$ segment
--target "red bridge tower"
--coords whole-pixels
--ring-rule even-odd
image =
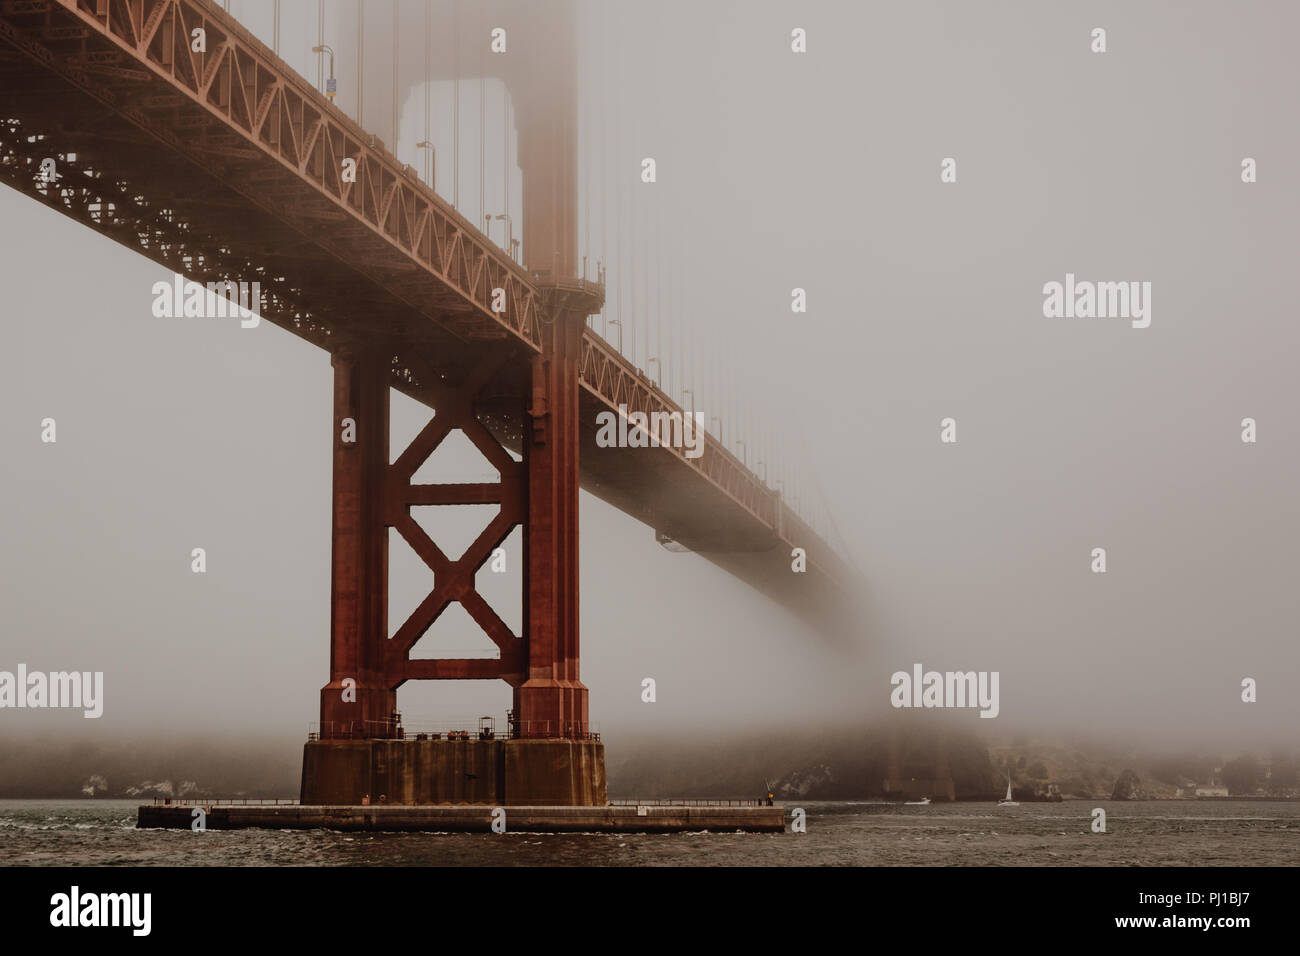
[[[363,797],[399,804],[456,802],[525,805],[598,805],[606,803],[603,746],[589,731],[588,692],[579,674],[578,508],[579,502],[579,352],[586,316],[600,309],[601,289],[577,277],[577,125],[576,55],[570,5],[545,5],[536,15],[516,12],[512,38],[513,57],[499,67],[513,94],[523,181],[523,250],[533,281],[542,291],[541,352],[522,362],[507,344],[482,350],[457,383],[431,373],[421,376],[421,387],[432,393],[435,416],[391,465],[388,414],[393,350],[354,341],[334,349],[333,543],[330,682],[321,690],[320,732],[305,748],[302,789],[303,804],[360,804]],[[397,687],[411,679],[503,679],[513,687],[513,720],[508,734],[492,740],[404,739],[397,717]],[[475,589],[475,575],[516,526],[524,528],[523,634],[513,634]],[[499,659],[409,659],[410,649],[451,603],[457,601],[498,647]],[[396,529],[434,573],[434,589],[389,639],[388,635],[388,528]],[[463,555],[453,562],[410,516],[411,505],[497,504],[501,510]],[[411,484],[414,473],[452,431],[459,428],[500,473],[499,482],[476,484]],[[518,462],[483,422],[485,401],[506,391],[517,395]]]

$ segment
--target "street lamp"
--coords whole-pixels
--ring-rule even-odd
[[[622,336],[622,327],[621,320],[617,319],[611,319],[607,324],[618,327],[618,350],[621,356],[623,351]]]
[[[746,468],[748,468],[747,457],[747,448],[746,443],[742,440],[737,439],[736,444],[744,449],[743,456],[742,460],[743,460]]]
[[[498,214],[494,215],[485,215],[485,219],[489,221],[489,240],[490,238],[490,221],[494,219],[505,223],[506,231],[506,242],[503,248],[510,249],[513,244],[512,236],[513,230],[512,220],[509,214]]]
[[[722,420],[720,416],[711,416],[711,421],[716,421],[718,424],[718,429],[717,431],[719,442],[725,444],[723,441],[722,424]]]
[[[647,373],[650,364],[652,362],[659,366],[660,360],[656,357],[652,357],[647,359]],[[659,383],[657,379],[652,377],[652,382],[657,386]]]
[[[321,45],[312,47],[312,52],[319,54],[327,52],[330,58],[329,76],[326,82],[326,86],[325,93],[332,103],[334,99],[337,91],[337,86],[334,69],[334,52],[330,46],[326,45]]]
[[[433,179],[434,144],[427,140],[422,140],[415,145],[417,149],[428,149],[428,168],[426,180],[431,189],[434,186]]]

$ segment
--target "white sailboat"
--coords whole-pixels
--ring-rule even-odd
[[[1019,806],[1019,802],[1012,800],[1012,788],[1010,775],[1008,773],[1008,784],[1005,798],[997,804],[1000,807],[1015,807]]]
[[[904,801],[904,805],[919,805],[917,806],[929,805],[931,801],[929,797],[923,797],[922,799],[913,801]]]

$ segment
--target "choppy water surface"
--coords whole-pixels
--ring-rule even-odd
[[[914,807],[869,803],[806,803],[807,834],[690,833],[673,835],[344,833],[332,831],[205,831],[137,830],[135,801],[0,801],[0,863],[7,865],[544,865],[657,866],[704,865],[1207,865],[1236,866],[1300,864],[1300,803],[1213,802],[1085,803],[1034,804],[1000,810],[991,804],[956,803]],[[1091,833],[1091,810],[1097,805],[1107,810],[1107,834]]]

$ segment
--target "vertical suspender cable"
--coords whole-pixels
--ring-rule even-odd
[[[480,5],[478,9],[478,37],[476,41],[479,52],[478,60],[480,81],[479,88],[479,104],[480,108],[479,129],[479,169],[478,173],[479,191],[479,220],[482,224],[485,232],[489,231],[486,219],[486,161],[485,157],[486,145],[486,86],[482,39],[482,10]]]
[[[357,59],[356,63],[357,79],[357,97],[356,120],[358,125],[364,127],[364,112],[363,108],[364,102],[364,16],[362,4],[363,0],[357,0]]]
[[[649,241],[654,243],[654,319],[646,323],[646,355],[652,351],[659,360],[659,379],[663,379],[663,331],[658,327],[663,315],[663,304],[658,295],[663,289],[663,249],[659,244],[659,218],[663,203],[659,202],[654,205],[654,231],[650,236]],[[646,290],[646,302],[650,302],[650,292]],[[651,333],[653,333],[654,345],[651,345]]]
[[[278,57],[279,54],[280,22],[281,5],[280,0],[274,0],[273,9],[274,24],[273,27],[273,50]]]
[[[642,192],[642,226],[641,231],[643,253],[641,259],[641,286],[642,292],[639,301],[642,307],[640,328],[639,346],[643,343],[644,347],[641,353],[643,365],[648,366],[650,354],[652,319],[651,310],[650,282],[652,250],[652,230],[650,222],[650,211],[652,207],[648,195]]]
[[[647,306],[645,338],[646,345],[647,365],[651,356],[659,354],[655,351],[658,336],[659,305],[657,297],[652,297],[652,288],[649,264],[653,262],[656,287],[661,263],[661,250],[659,249],[657,237],[659,212],[662,201],[656,201],[653,205],[653,222],[647,222],[647,249],[646,300]],[[653,302],[653,312],[650,306]]]
[[[673,363],[673,344],[672,327],[669,320],[672,311],[669,311],[665,320],[661,326],[661,364],[663,368],[661,379],[661,388],[670,398],[673,393],[673,375],[675,371]],[[662,284],[660,290],[662,294]]]
[[[427,180],[430,188],[435,189],[433,161],[433,149],[431,137],[431,88],[432,84],[431,63],[432,30],[431,11],[431,3],[426,1],[425,6],[424,27],[425,38],[424,51],[425,55],[424,100],[425,114],[424,119],[423,142],[429,144],[425,147],[428,153],[428,173]]]
[[[459,143],[461,87],[460,76],[460,67],[459,0],[453,0],[453,68],[454,72],[453,87],[452,131],[453,173],[453,204],[458,210],[460,203],[460,147]]]
[[[607,188],[608,157],[607,153],[608,137],[606,104],[608,95],[608,29],[603,30],[605,42],[602,46],[601,83],[600,82],[601,97],[599,103],[601,141],[600,158],[601,202],[601,268],[607,272],[608,223]],[[603,337],[608,341],[608,322],[607,305],[602,305]],[[608,287],[606,278],[606,292]]]
[[[668,396],[672,396],[672,377],[674,372],[671,315],[671,307],[663,310],[660,328],[660,352],[663,369],[661,388]],[[661,301],[663,294],[664,284],[661,277],[659,289]],[[669,275],[670,282],[673,274],[670,268]]]
[[[657,205],[656,212],[655,241],[656,247],[655,259],[656,263],[655,322],[655,353],[659,360],[659,377],[662,383],[665,379],[664,363],[668,360],[663,349],[663,305],[662,300],[663,284],[662,263],[663,255],[661,237],[662,207]]]
[[[642,231],[641,207],[643,195],[639,181],[631,186],[629,229],[629,255],[631,259],[629,294],[629,318],[631,325],[631,357],[634,367],[639,367],[639,358],[638,343],[640,310],[638,306],[641,301],[638,297],[638,276],[644,269],[644,261],[641,257],[637,237]]]
[[[507,255],[511,255],[511,242],[512,222],[510,218],[510,176],[511,172],[510,135],[510,100],[506,84],[502,82],[502,91],[503,139],[503,211],[506,217],[507,230],[504,242]]]
[[[625,265],[626,245],[623,240],[623,200],[624,190],[620,181],[621,175],[615,181],[615,235],[614,240],[617,262],[616,277],[617,295],[615,313],[619,329],[618,336],[618,346],[620,354],[624,354],[623,349],[623,342],[626,332],[624,301],[627,271]],[[621,129],[622,122],[621,111],[616,125]],[[615,145],[616,157],[619,152],[617,139]]]
[[[318,41],[317,46],[324,46],[324,27],[323,23],[324,13],[324,0],[318,0]],[[318,69],[318,75],[317,90],[323,90],[325,86],[324,81],[324,57],[318,53],[317,57]]]
[[[622,322],[621,333],[624,339],[634,341],[635,327],[635,291],[636,257],[634,242],[636,220],[635,215],[635,203],[636,195],[634,182],[629,180],[627,173],[620,169],[619,181],[620,191],[620,200],[624,203],[622,252],[626,261],[619,281],[626,291],[625,297],[620,300],[624,314],[620,316]],[[626,65],[622,60],[628,53],[620,41],[620,58],[619,89],[623,99],[618,108],[620,120],[618,129],[619,135],[617,146],[621,156],[631,157],[631,140],[624,106],[627,101]],[[634,352],[629,344],[629,350],[626,354],[634,360]]]
[[[399,0],[393,0],[392,7],[392,26],[393,38],[392,61],[392,141],[391,150],[394,155],[398,155],[399,131],[398,74],[399,33]]]
[[[627,207],[624,219],[625,240],[623,245],[626,262],[622,279],[627,293],[624,300],[623,335],[629,344],[627,354],[634,366],[636,358],[635,343],[637,314],[636,301],[637,252],[635,244],[636,223],[635,204],[636,194],[631,184],[625,183],[624,187],[627,203]]]
[[[726,367],[720,345],[717,341],[718,330],[711,327],[709,331],[711,359],[714,369],[714,385],[719,423],[719,437],[725,448],[728,442],[734,435],[734,420],[730,414],[730,409],[726,400],[727,393]]]
[[[669,297],[671,303],[677,303],[674,307],[674,337],[675,351],[674,364],[676,369],[675,380],[677,391],[680,399],[682,390],[687,387],[686,376],[687,369],[684,359],[684,339],[686,326],[684,317],[680,309],[680,286],[683,280],[684,272],[679,271],[674,273],[673,287]]]
[[[615,161],[618,168],[615,183],[615,197],[618,219],[615,241],[617,248],[619,265],[618,278],[619,293],[618,297],[619,347],[620,353],[624,355],[624,340],[628,335],[629,318],[624,302],[631,273],[631,264],[627,262],[629,242],[624,240],[626,220],[631,216],[630,199],[626,172],[622,167],[622,161],[626,152],[624,148],[626,115],[621,102],[616,109]],[[618,57],[619,63],[617,88],[622,95],[626,90],[625,70],[626,66],[623,45],[624,30],[618,29],[619,42]],[[626,217],[624,213],[625,198],[629,201]],[[625,231],[630,238],[630,228]]]
[[[591,209],[590,183],[591,175],[592,145],[590,77],[588,5],[584,5],[580,21],[580,37],[579,52],[582,80],[579,84],[579,91],[584,98],[583,161],[583,196],[585,241],[583,247],[583,278],[587,279],[587,262],[591,255],[591,231],[590,227]]]
[[[720,442],[728,433],[727,409],[725,403],[724,383],[722,379],[723,369],[719,360],[719,353],[711,332],[709,344],[709,355],[712,368],[712,388],[719,421],[719,436]]]
[[[682,372],[682,381],[679,387],[690,387],[685,378],[687,370],[686,341],[685,333],[689,326],[689,322],[684,309],[684,288],[689,272],[690,256],[683,254],[679,260],[683,266],[676,289],[676,309],[679,321],[679,362]]]

